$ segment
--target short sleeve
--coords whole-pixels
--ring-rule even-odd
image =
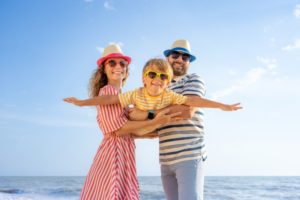
[[[189,78],[185,83],[181,94],[184,95],[196,95],[200,97],[204,97],[206,92],[204,81],[201,78],[201,77],[196,74],[193,74],[189,75]]]
[[[136,90],[132,90],[134,91],[129,91],[118,95],[120,103],[123,108],[126,108],[128,105],[133,104],[134,104],[134,97],[136,93]]]
[[[172,104],[176,104],[181,105],[185,103],[187,99],[187,96],[185,96],[181,94],[176,93],[172,91],[170,91],[171,98],[172,100]]]
[[[126,116],[125,111],[121,106],[120,104],[111,104],[113,105],[109,105],[97,106],[98,113],[97,120],[99,124],[100,127],[104,133],[114,132],[121,128],[128,120]],[[118,95],[118,92],[114,87],[110,86],[105,86],[100,90],[99,95]]]

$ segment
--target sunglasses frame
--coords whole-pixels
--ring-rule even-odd
[[[151,70],[147,70],[149,71],[146,71],[144,75],[148,77],[153,80],[154,79],[157,77],[161,78],[159,79],[163,81],[166,80],[170,80],[170,76],[166,73],[163,73]],[[149,73],[155,73],[155,77],[153,77],[153,78],[149,76]],[[166,79],[162,78],[161,74],[162,75],[165,75],[166,77]]]
[[[105,66],[107,63],[109,66],[113,68],[117,66],[118,65],[119,65],[123,68],[124,68],[128,67],[129,63],[128,62],[124,60],[117,62],[116,60],[112,59],[110,60],[105,62]],[[114,64],[112,64],[113,61]]]
[[[172,51],[170,54],[171,57],[176,60],[177,59],[181,56],[181,58],[183,62],[187,62],[191,60],[191,56],[189,54],[176,51]]]

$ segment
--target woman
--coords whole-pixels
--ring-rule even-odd
[[[132,200],[139,199],[139,188],[136,170],[135,155],[135,147],[133,135],[140,136],[155,129],[161,125],[170,121],[174,115],[166,115],[167,111],[159,113],[153,120],[141,121],[130,121],[128,120],[122,107],[118,104],[113,105],[97,106],[98,115],[97,116],[97,121],[102,131],[104,137],[95,157],[87,176],[81,194],[80,200],[108,200],[112,199],[117,200]],[[131,62],[131,58],[124,55],[118,45],[114,44],[106,47],[101,58],[97,62],[98,68],[92,76],[90,82],[90,96],[93,97],[100,95],[115,95],[121,92],[121,90],[128,76],[128,66]]]

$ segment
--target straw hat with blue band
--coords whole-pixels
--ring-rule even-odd
[[[184,53],[190,55],[190,62],[192,62],[197,59],[196,58],[193,54],[192,56],[190,45],[188,41],[189,40],[180,39],[182,40],[176,40],[173,44],[170,49],[168,49],[163,52],[166,57],[168,57],[171,53],[175,51],[177,52]]]

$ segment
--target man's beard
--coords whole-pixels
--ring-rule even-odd
[[[184,65],[180,63],[174,62],[172,65],[173,70],[173,74],[176,76],[181,76],[186,74],[187,73],[187,69]],[[180,65],[179,69],[178,70],[178,65]],[[177,64],[177,67],[174,66]]]

